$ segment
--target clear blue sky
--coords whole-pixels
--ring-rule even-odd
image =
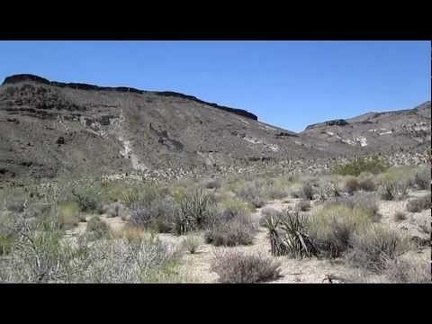
[[[129,86],[145,90],[171,90],[195,96],[203,100],[237,108],[245,109],[258,115],[260,120],[294,131],[301,131],[309,124],[336,118],[347,118],[371,111],[378,111],[411,108],[431,98],[431,42],[421,41],[213,41],[83,41],[79,42],[67,41],[0,41],[0,78],[19,73],[31,73],[56,81],[89,83],[106,86]]]

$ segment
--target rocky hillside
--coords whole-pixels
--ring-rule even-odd
[[[430,145],[430,127],[431,109],[430,102],[411,110],[381,113],[371,113],[347,120],[338,120],[308,126],[306,130],[299,134],[260,122],[257,116],[247,111],[205,102],[195,97],[173,92],[144,91],[128,87],[103,87],[79,83],[64,83],[52,81],[33,75],[15,75],[6,78],[0,88],[0,182],[23,178],[51,178],[64,174],[116,174],[137,173],[178,177],[187,172],[213,172],[228,168],[241,168],[262,163],[275,163],[300,160],[310,166],[312,160],[321,160],[341,156],[345,157],[372,151],[418,151]]]
[[[0,176],[2,180],[24,176],[39,178],[55,176],[64,173],[124,173],[134,171],[150,172],[160,170],[176,175],[193,168],[218,168],[223,166],[281,159],[303,159],[309,157],[325,157],[331,154],[340,154],[345,146],[301,136],[295,133],[260,122],[255,115],[244,110],[225,107],[205,102],[194,97],[177,93],[145,91],[127,87],[101,87],[85,84],[52,82],[34,75],[16,75],[6,78],[0,88]]]
[[[300,135],[305,138],[306,137],[328,142],[344,144],[348,150],[353,147],[360,148],[365,152],[385,152],[404,151],[408,152],[417,151],[423,151],[431,145],[431,102],[427,101],[416,108],[396,111],[380,112],[371,112],[354,118],[333,120],[308,126]]]

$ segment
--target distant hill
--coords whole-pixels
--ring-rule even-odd
[[[353,118],[336,120],[310,125],[301,133],[301,136],[334,143],[342,143],[346,145],[347,149],[351,147],[361,147],[364,152],[386,152],[398,150],[401,151],[421,151],[431,146],[431,102],[429,101],[414,108],[396,111],[380,112],[371,112]]]
[[[24,176],[37,178],[50,177],[65,173],[113,173],[139,171],[169,172],[175,175],[181,174],[182,170],[216,168],[256,162],[283,159],[303,159],[310,156],[325,157],[331,154],[339,154],[342,146],[300,137],[296,133],[260,122],[257,116],[244,110],[231,108],[205,102],[194,97],[172,92],[144,91],[128,87],[102,87],[86,84],[53,82],[35,75],[15,75],[6,78],[0,88],[0,178],[5,179]]]

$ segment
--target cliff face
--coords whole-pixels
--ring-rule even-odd
[[[237,109],[219,105],[215,103],[209,103],[192,96],[170,91],[145,91],[130,87],[104,87],[81,83],[65,83],[47,80],[47,79],[34,75],[28,74],[21,74],[10,76],[5,78],[3,85],[20,83],[25,82],[36,82],[41,84],[50,85],[58,87],[67,88],[90,91],[109,91],[133,93],[142,94],[151,93],[162,96],[169,97],[175,97],[187,99],[219,109],[252,119],[257,120],[257,116],[251,113],[241,109]]]

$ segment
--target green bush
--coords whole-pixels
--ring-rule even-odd
[[[381,217],[378,211],[379,211],[378,200],[376,194],[367,192],[358,192],[352,196],[346,197],[339,197],[335,199],[335,203],[345,205],[352,209],[356,208],[361,209],[366,212],[369,218],[374,222],[378,221]],[[330,203],[327,205],[331,205],[331,201]]]
[[[343,165],[337,164],[333,167],[333,173],[342,175],[346,175],[359,176],[363,172],[369,172],[375,174],[381,173],[389,168],[389,164],[385,161],[375,156],[371,158],[358,158],[351,162],[347,163]]]
[[[332,203],[334,204],[328,204],[313,214],[308,223],[308,232],[311,239],[317,249],[322,256],[333,258],[341,256],[348,248],[350,237],[360,228],[370,223],[370,217],[364,209],[360,208],[351,208],[346,205]]]

